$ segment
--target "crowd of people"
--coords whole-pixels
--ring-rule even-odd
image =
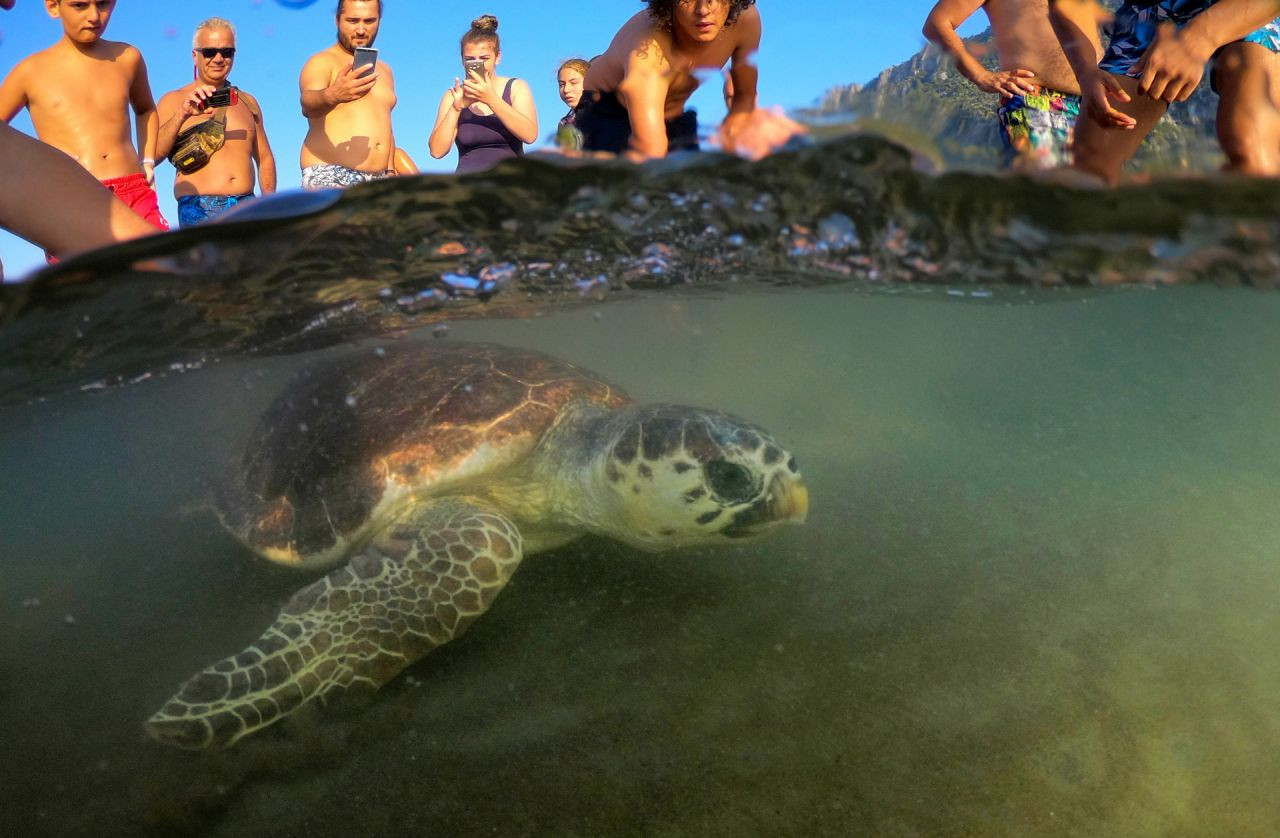
[[[179,225],[199,224],[277,186],[276,165],[259,102],[248,90],[229,84],[236,52],[235,26],[224,18],[208,18],[193,33],[193,81],[154,100],[139,50],[104,37],[116,0],[43,0],[63,31],[56,44],[21,61],[0,86],[0,158],[10,188],[0,193],[0,225],[44,247],[51,258],[169,228],[156,200],[154,170],[160,160],[174,165]],[[1011,165],[1020,169],[1070,167],[1112,183],[1170,103],[1190,97],[1210,64],[1219,98],[1218,133],[1231,170],[1273,176],[1280,167],[1280,120],[1275,111],[1276,53],[1280,51],[1280,0],[1135,0],[1121,4],[1103,38],[1108,16],[1095,0],[939,0],[925,22],[924,35],[953,56],[960,72],[997,99],[996,116]],[[697,115],[685,106],[707,70],[723,71],[727,114],[715,137],[725,150],[759,158],[804,129],[781,114],[757,107],[757,53],[763,28],[756,0],[644,0],[647,7],[624,23],[602,54],[565,61],[556,73],[561,99],[570,109],[559,121],[554,139],[564,153],[649,159],[699,147]],[[337,0],[335,42],[308,59],[299,76],[300,106],[309,126],[299,156],[304,188],[341,187],[419,171],[394,136],[395,75],[374,46],[383,17],[382,0]],[[498,73],[503,54],[495,16],[478,17],[459,40],[462,71],[442,96],[427,146],[435,159],[457,149],[459,173],[477,171],[521,154],[539,138],[538,114],[527,82]],[[994,71],[970,53],[956,29],[981,7],[990,19],[1000,63]],[[26,107],[39,140],[17,133],[6,124]]]

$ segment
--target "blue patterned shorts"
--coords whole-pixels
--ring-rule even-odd
[[[1161,0],[1155,4],[1142,6],[1126,3],[1117,10],[1112,28],[1111,43],[1098,67],[1114,75],[1133,75],[1132,70],[1155,40],[1160,24],[1171,23],[1180,27],[1218,1],[1216,0]],[[1244,38],[1244,41],[1263,45],[1275,52],[1280,52],[1280,18],[1265,25]]]
[[[238,195],[185,195],[177,198],[179,228],[190,227],[217,216],[239,203],[254,198],[252,193]]]
[[[336,164],[317,164],[303,169],[301,181],[303,188],[309,189],[330,188],[344,188],[371,181],[383,179],[389,176],[387,172],[368,172],[352,169]]]

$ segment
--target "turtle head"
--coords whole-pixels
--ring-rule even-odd
[[[762,429],[721,413],[689,407],[661,405],[625,409],[614,416],[612,441],[602,462],[605,489],[613,514],[609,534],[638,548],[653,551],[682,547],[727,544],[764,535],[784,523],[802,523],[807,515],[808,496],[794,457]]]

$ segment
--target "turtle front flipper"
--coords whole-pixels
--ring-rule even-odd
[[[304,704],[358,683],[379,688],[412,662],[459,635],[488,608],[514,572],[522,556],[522,539],[514,524],[500,514],[459,499],[435,502],[389,527],[347,565],[295,593],[273,624],[253,645],[192,677],[145,725],[150,736],[191,750],[226,745],[277,721]]]

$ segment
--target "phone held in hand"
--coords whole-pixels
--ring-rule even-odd
[[[352,67],[352,72],[358,72],[365,66],[376,67],[378,52],[377,48],[367,47],[356,47],[354,51],[354,55]]]
[[[238,89],[232,86],[227,86],[217,90],[206,98],[204,102],[204,108],[209,109],[222,108],[238,105]]]
[[[472,76],[478,80],[484,79],[485,71],[485,62],[481,59],[468,59],[463,61],[466,75]]]

